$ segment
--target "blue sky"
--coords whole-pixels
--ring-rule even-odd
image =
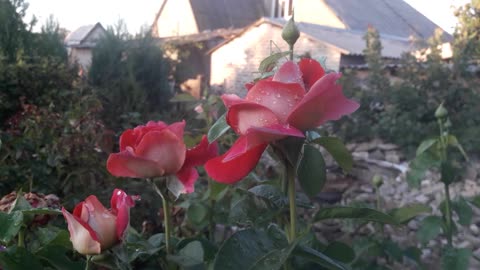
[[[130,33],[135,33],[139,31],[143,25],[149,25],[153,22],[155,15],[163,0],[84,0],[80,1],[76,0],[27,0],[30,5],[27,15],[27,21],[33,13],[39,20],[38,27],[43,24],[50,14],[53,14],[55,18],[59,21],[61,26],[71,31],[83,25],[92,24],[99,22],[106,26],[115,24],[120,18],[124,19]],[[449,32],[452,32],[456,22],[451,6],[464,4],[469,0],[405,0],[411,5],[444,29]]]

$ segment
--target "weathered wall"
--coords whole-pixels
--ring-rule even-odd
[[[198,29],[189,0],[172,0],[167,2],[157,22],[158,37],[164,37],[185,35],[198,33]]]
[[[69,54],[69,62],[73,64],[74,63],[76,63],[80,65],[84,70],[88,70],[91,64],[92,58],[92,49],[90,48],[72,48]]]
[[[272,52],[287,51],[289,46],[281,39],[281,28],[268,23],[263,23],[255,27],[250,28],[246,32],[212,52],[211,59],[211,67],[210,84],[214,89],[219,87],[226,92],[244,95],[246,91],[243,86],[246,83],[251,81],[260,74],[257,73],[260,62]],[[324,43],[316,41],[303,34],[302,34],[295,45],[295,54],[299,55],[309,53],[312,58],[318,59],[325,56],[327,57],[327,66],[331,69],[338,70],[340,61],[340,52],[336,49]]]

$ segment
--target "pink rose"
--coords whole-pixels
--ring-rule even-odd
[[[135,205],[134,200],[123,191],[119,189],[115,189],[112,195],[111,202],[111,209],[107,210],[99,201],[96,196],[92,195],[88,197],[85,201],[79,203],[75,208],[72,214],[62,207],[62,212],[68,224],[68,229],[70,233],[70,239],[75,250],[82,254],[87,255],[99,254],[103,251],[111,247],[120,242],[123,238],[124,233],[129,223],[129,209]]]
[[[244,99],[232,94],[226,94],[222,96],[223,101],[228,110],[226,119],[231,128],[240,136],[233,146],[223,155],[210,160],[206,163],[205,168],[210,177],[219,182],[231,184],[240,180],[248,174],[255,166],[269,143],[289,136],[304,137],[304,132],[317,127],[330,120],[337,120],[342,116],[352,113],[359,107],[358,103],[348,99],[343,95],[341,86],[335,82],[341,77],[340,73],[326,73],[317,61],[310,59],[302,59],[298,64],[289,61],[282,65],[272,77],[253,83],[246,84],[248,92]]]
[[[164,176],[175,175],[184,187],[183,193],[188,193],[193,192],[195,182],[198,177],[198,172],[194,167],[202,165],[209,159],[218,155],[218,148],[217,143],[209,144],[205,135],[202,140],[196,147],[187,150],[183,137],[185,121],[175,123],[168,125],[161,121],[157,122],[150,121],[144,126],[137,126],[136,128],[127,130],[120,136],[120,152],[111,154],[110,155],[107,162],[107,169],[113,176],[122,177],[145,178]]]

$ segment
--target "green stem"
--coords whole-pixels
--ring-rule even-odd
[[[376,209],[379,211],[381,211],[381,198],[379,190],[379,188],[375,188],[376,192]],[[384,225],[381,223],[379,223],[379,226],[382,237],[384,237],[385,233],[384,232]]]
[[[91,265],[92,256],[91,255],[87,255],[86,257],[86,261],[85,270],[90,270],[91,268],[92,263]]]
[[[212,242],[216,242],[214,241],[215,231],[216,225],[214,219],[215,200],[212,196],[212,181],[209,177],[208,182],[208,188],[210,192],[210,205],[209,224],[209,240]]]
[[[447,236],[448,246],[452,247],[452,217],[451,204],[451,200],[449,190],[449,185],[445,184],[445,190],[446,202],[445,206],[446,222]]]
[[[18,244],[17,242],[18,247],[24,247],[25,245],[25,239],[24,241],[25,235],[25,230],[26,229],[22,228],[19,230],[18,237]]]
[[[295,172],[293,166],[291,166],[287,161],[286,166],[287,173],[288,189],[289,204],[290,214],[290,232],[289,243],[292,243],[296,238],[296,203],[295,199],[296,199],[295,177]]]
[[[293,45],[289,45],[289,53],[290,51],[289,57],[292,62],[294,57],[293,49],[294,51],[294,47]]]
[[[162,201],[162,205],[164,213],[164,224],[165,230],[164,234],[165,238],[166,252],[167,254],[171,254],[171,246],[170,242],[171,232],[170,207],[169,202],[167,197],[166,195],[168,194],[163,194],[163,193],[154,182],[153,180],[147,179],[150,183],[151,182],[153,187],[157,194],[161,197]]]

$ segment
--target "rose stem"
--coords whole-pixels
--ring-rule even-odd
[[[151,182],[153,187],[157,194],[161,197],[162,201],[162,205],[164,213],[165,240],[166,248],[166,252],[167,254],[171,254],[170,240],[171,231],[170,222],[170,206],[166,194],[163,194],[162,192],[152,180],[148,179],[146,179],[150,182]]]
[[[87,255],[86,257],[86,261],[85,270],[89,270],[91,269],[91,265],[92,255]]]
[[[287,176],[288,186],[289,208],[290,210],[290,233],[289,242],[291,243],[295,240],[296,236],[296,204],[295,199],[296,195],[295,178],[295,172],[293,166],[287,162],[286,165]]]

